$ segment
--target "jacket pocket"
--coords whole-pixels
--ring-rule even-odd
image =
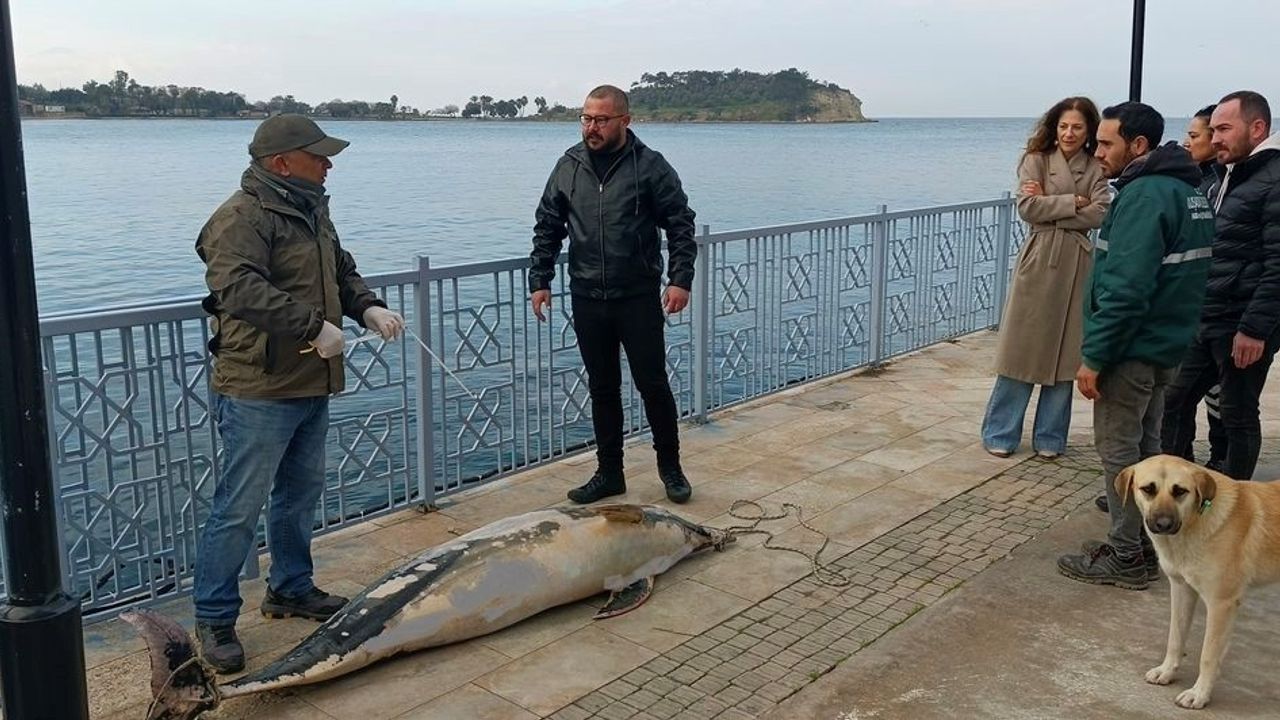
[[[289,375],[302,363],[304,355],[300,351],[306,348],[300,348],[297,343],[287,338],[278,336],[268,336],[264,334],[263,365],[266,374],[273,375]]]

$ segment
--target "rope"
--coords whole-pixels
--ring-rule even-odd
[[[160,700],[172,686],[176,676],[192,665],[200,665],[204,671],[202,675],[207,677],[213,674],[211,668],[202,662],[198,653],[193,653],[193,655],[171,672],[159,691],[155,692],[152,700],[148,707],[146,715],[146,720],[153,720],[158,717],[154,713]],[[212,708],[221,703],[221,693],[216,683],[205,682],[205,691],[212,691],[212,696],[205,699],[213,702]]]
[[[467,387],[462,381],[441,359],[407,324],[403,329],[406,336],[412,338],[458,385],[472,400],[479,402],[480,398]],[[344,348],[368,342],[383,340],[382,336],[375,332],[370,331],[344,342]],[[298,352],[304,354],[315,352],[315,347],[308,347]]]
[[[853,581],[839,569],[835,569],[831,563],[825,563],[820,560],[821,555],[830,543],[830,535],[813,527],[804,518],[801,506],[790,503],[783,503],[781,513],[768,514],[758,502],[747,500],[734,500],[727,514],[736,519],[750,521],[749,525],[736,525],[719,529],[735,536],[759,534],[766,536],[763,546],[767,549],[795,553],[809,560],[811,567],[811,573],[819,583],[832,587],[846,587]],[[758,527],[760,522],[787,518],[793,510],[800,526],[822,537],[822,543],[816,552],[810,553],[795,547],[773,544],[774,533]],[[753,508],[753,514],[743,514],[742,508]]]

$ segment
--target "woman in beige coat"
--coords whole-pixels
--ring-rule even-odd
[[[1005,457],[1017,450],[1022,434],[1024,417],[1034,386],[1041,386],[1033,430],[1033,448],[1041,457],[1054,458],[1065,451],[1070,419],[1074,376],[1081,362],[1083,285],[1091,268],[1092,250],[1088,232],[1100,226],[1111,196],[1094,153],[1100,116],[1093,102],[1083,97],[1066,98],[1049,109],[1037,124],[1018,167],[1017,209],[1030,231],[1020,251],[1002,321],[996,357],[997,378],[985,414],[982,431],[984,445],[990,454]]]

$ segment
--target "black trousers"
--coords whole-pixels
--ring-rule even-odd
[[[1259,411],[1259,399],[1277,348],[1275,343],[1269,341],[1261,358],[1245,369],[1236,368],[1231,356],[1233,333],[1210,338],[1197,337],[1187,352],[1176,378],[1166,391],[1165,411],[1162,427],[1162,452],[1187,457],[1195,431],[1195,416],[1197,405],[1210,389],[1216,385],[1220,386],[1219,403],[1222,429],[1225,433],[1227,450],[1223,472],[1234,479],[1247,480],[1252,478],[1261,446],[1261,429]]]
[[[659,295],[647,294],[613,300],[597,300],[577,295],[572,296],[573,325],[588,378],[598,462],[601,470],[621,470],[623,465],[623,412],[621,396],[621,367],[620,348],[625,350],[634,383],[643,400],[660,468],[679,464],[678,413],[666,371],[665,323]]]

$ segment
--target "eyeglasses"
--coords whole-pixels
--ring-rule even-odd
[[[618,115],[610,116],[591,116],[583,114],[579,116],[581,124],[585,127],[589,127],[593,125],[598,125],[603,126],[615,119],[626,116],[626,113]]]

